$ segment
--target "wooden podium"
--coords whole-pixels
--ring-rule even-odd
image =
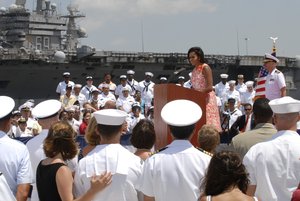
[[[179,99],[185,99],[190,100],[198,104],[201,108],[203,113],[201,118],[196,125],[196,128],[192,137],[191,141],[194,146],[198,146],[197,140],[197,136],[198,132],[202,126],[202,125],[206,123],[206,94],[192,89],[188,89],[174,84],[158,84],[154,86],[154,124],[156,135],[156,140],[155,149],[159,149],[164,147],[172,141],[172,137],[168,128],[167,124],[165,124],[160,115],[162,109],[165,104],[171,101]]]

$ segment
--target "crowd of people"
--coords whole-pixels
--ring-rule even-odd
[[[268,73],[265,77],[264,96],[258,96],[254,88],[260,85],[259,81],[248,81],[244,84],[244,75],[238,75],[236,80],[228,80],[228,74],[220,74],[221,81],[213,86],[212,69],[205,62],[204,53],[200,47],[191,47],[187,55],[190,63],[194,68],[188,81],[184,82],[184,77],[179,77],[177,85],[201,92],[206,96],[206,124],[198,131],[194,130],[203,113],[198,103],[187,100],[176,100],[168,102],[158,114],[154,114],[154,90],[153,73],[146,71],[144,80],[139,82],[134,79],[134,71],[129,70],[126,75],[121,75],[119,85],[113,83],[109,73],[104,75],[104,81],[95,87],[92,76],[87,76],[85,86],[71,81],[69,72],[63,73],[64,80],[58,84],[56,91],[58,98],[43,101],[36,105],[33,99],[27,101],[15,110],[15,103],[12,98],[0,95],[0,104],[6,106],[0,110],[0,151],[4,153],[0,160],[0,195],[5,200],[25,201],[29,198],[33,201],[61,200],[150,201],[183,200],[198,201],[239,200],[268,201],[299,200],[300,176],[299,169],[300,137],[297,131],[297,124],[300,119],[300,101],[286,95],[283,73],[276,69],[276,65],[279,61],[274,54],[266,54],[263,65]],[[154,126],[154,115],[160,115],[163,121],[167,124],[172,136],[172,142],[162,149],[155,151],[156,136]],[[198,146],[191,145],[190,139],[194,135],[198,135]],[[84,146],[79,146],[75,139],[79,136],[85,139]],[[21,137],[28,139],[23,143],[16,141]],[[166,78],[162,76],[160,84],[166,83]]]

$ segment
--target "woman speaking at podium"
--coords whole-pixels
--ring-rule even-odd
[[[193,47],[189,49],[188,54],[188,59],[190,63],[194,66],[194,68],[192,72],[191,80],[192,84],[192,88],[203,93],[206,93],[206,124],[212,125],[215,126],[218,131],[221,132],[220,118],[219,114],[219,110],[217,104],[216,96],[213,90],[213,84],[212,71],[209,65],[204,62],[204,54],[203,50],[199,47]]]

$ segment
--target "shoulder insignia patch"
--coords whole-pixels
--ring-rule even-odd
[[[195,147],[200,151],[203,152],[203,153],[212,157],[213,155],[213,154],[207,151],[206,151],[203,149],[199,147]]]

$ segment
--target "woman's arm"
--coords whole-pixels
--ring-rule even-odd
[[[210,67],[206,64],[204,64],[203,69],[203,75],[206,79],[207,86],[206,87],[203,91],[204,92],[208,93],[212,91],[213,89],[213,84],[212,71]]]
[[[67,166],[63,166],[59,168],[57,172],[56,177],[57,188],[62,201],[73,201],[74,199],[72,191],[73,183],[73,179],[71,171]],[[106,173],[99,176],[92,177],[91,182],[91,186],[89,190],[83,195],[75,200],[78,201],[89,201],[93,199],[94,195],[102,190],[112,182],[112,177],[111,173]]]

